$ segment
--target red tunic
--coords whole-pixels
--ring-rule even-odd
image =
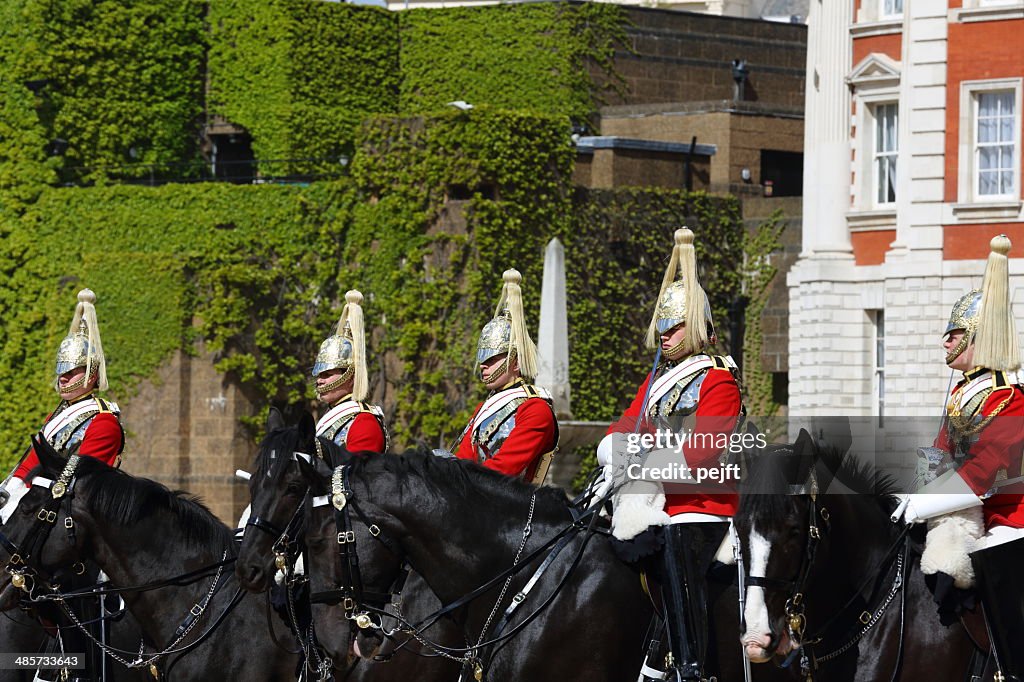
[[[687,466],[694,470],[703,467],[717,467],[723,449],[710,446],[713,442],[731,434],[737,423],[742,407],[739,387],[731,372],[726,369],[712,368],[707,371],[700,388],[693,429],[693,445],[684,445],[683,450]],[[670,516],[688,512],[703,513],[730,517],[735,514],[738,504],[738,494],[675,493],[667,491],[665,509]],[[647,378],[640,386],[632,403],[619,420],[608,429],[608,433],[630,433],[634,431],[652,375]],[[641,430],[651,430],[649,423],[645,420],[641,425]],[[676,484],[675,489],[684,489],[689,484]]]
[[[958,472],[974,493],[981,496],[993,487],[1001,471],[1010,479],[1022,476],[1022,453],[1024,449],[1024,393],[1019,385],[1006,389],[993,391],[983,403],[981,411],[983,418],[992,414],[1008,396],[1009,401],[998,414],[980,433],[977,441],[970,446],[969,455]],[[983,510],[987,527],[1002,525],[1024,529],[1024,484],[1011,484],[984,501]],[[947,430],[942,430],[934,445],[948,452],[954,452],[956,446]],[[966,380],[954,389],[954,393],[965,384]]]
[[[102,412],[95,415],[88,424],[83,438],[78,449],[78,455],[94,457],[104,462],[109,466],[115,466],[124,446],[124,432],[116,415],[109,412]],[[19,478],[25,480],[32,470],[39,466],[39,459],[33,448],[13,475]],[[47,421],[53,417],[52,413]]]
[[[386,447],[386,437],[378,419],[371,412],[360,412],[354,419],[346,435],[345,447],[351,452],[366,452],[383,453]]]
[[[510,476],[521,476],[529,480],[533,477],[539,458],[544,454],[552,451],[556,445],[557,428],[554,415],[550,406],[544,399],[534,397],[526,400],[515,411],[515,424],[513,430],[493,455],[481,462],[482,465]],[[472,434],[467,431],[454,454],[461,459],[480,461],[472,440]],[[472,424],[484,403],[482,401],[476,408],[470,422]]]

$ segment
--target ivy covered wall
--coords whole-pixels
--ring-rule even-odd
[[[206,40],[202,22],[206,4],[200,0],[148,0],[142,3],[119,0],[9,0],[0,11],[0,79],[7,89],[22,90],[27,82],[34,88],[31,103],[32,122],[45,145],[58,140],[53,156],[62,156],[62,180],[76,183],[100,181],[107,176],[149,176],[151,164],[179,163],[195,158],[198,150],[202,103],[203,65]],[[4,142],[0,144],[0,160],[15,158]]]
[[[623,9],[613,4],[588,2],[582,3],[540,3],[486,7],[459,7],[441,11],[422,9],[399,13],[399,33],[402,75],[400,107],[405,114],[437,110],[456,100],[540,113],[564,115],[582,123],[595,114],[601,95],[587,72],[587,62],[592,62],[610,74],[614,47],[625,39]]]
[[[20,217],[0,220],[6,237],[0,245],[0,307],[4,320],[0,346],[0,385],[5,395],[18,397],[0,428],[4,456],[20,455],[28,437],[58,401],[52,387],[54,355],[71,319],[78,290],[86,285],[98,293],[97,312],[110,369],[111,398],[124,400],[138,381],[148,378],[178,348],[190,351],[196,333],[204,336],[207,348],[220,353],[220,368],[267,401],[293,402],[305,398],[307,385],[304,373],[322,330],[329,327],[336,287],[341,242],[348,202],[344,184],[324,183],[313,187],[241,186],[215,184],[44,190],[35,204]]]
[[[397,112],[400,71],[397,14],[383,9],[314,0],[211,0],[209,7],[209,112],[248,129],[257,158],[265,160],[313,159],[333,161],[352,152],[356,130],[363,119],[374,114]],[[290,165],[288,170],[306,172],[324,169],[322,163]]]

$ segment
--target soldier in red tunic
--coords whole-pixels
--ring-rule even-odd
[[[538,484],[542,483],[557,446],[558,430],[550,396],[546,390],[531,384],[537,370],[536,348],[526,329],[520,288],[521,274],[515,270],[508,270],[503,274],[504,285],[494,318],[481,330],[477,354],[478,376],[491,392],[487,399],[478,405],[469,423],[462,433],[455,449],[456,457],[476,461],[485,466],[510,476],[517,476]]]
[[[387,451],[388,437],[381,408],[367,403],[368,383],[363,315],[361,305],[363,297],[360,292],[353,290],[346,293],[346,301],[335,333],[322,343],[312,371],[318,398],[327,409],[316,425],[316,435],[329,439],[353,452],[363,451],[381,453]]]
[[[637,390],[636,397],[621,418],[613,424],[598,449],[598,461],[605,466],[605,479],[621,484],[614,498],[613,535],[620,540],[631,541],[652,526],[656,545],[663,543],[652,570],[661,585],[670,652],[665,662],[668,674],[656,669],[661,662],[649,659],[643,675],[663,679],[702,680],[714,671],[704,671],[709,631],[706,574],[714,559],[726,556],[729,524],[739,501],[733,492],[709,492],[708,487],[685,482],[672,484],[666,496],[657,480],[625,480],[622,463],[638,451],[639,436],[660,436],[661,445],[646,453],[645,466],[673,465],[677,480],[698,480],[701,472],[721,471],[731,437],[745,413],[737,379],[737,368],[732,358],[708,353],[716,338],[708,300],[697,278],[693,231],[683,228],[675,232],[675,244],[647,336],[648,347],[659,352],[656,366]],[[665,447],[669,437],[681,437]]]
[[[928,521],[929,531],[921,563],[922,571],[953,582],[957,588],[977,587],[989,627],[999,670],[996,680],[1024,680],[1024,594],[1019,581],[1019,567],[1024,560],[1024,486],[1022,460],[1024,449],[1024,389],[1021,385],[1019,343],[1011,308],[1008,273],[1009,238],[1002,234],[993,239],[982,290],[969,292],[955,303],[944,338],[947,366],[964,374],[948,397],[943,424],[930,456],[940,456],[947,471],[906,499],[906,522]]]
[[[359,291],[351,290],[345,294],[346,301],[334,333],[322,342],[311,373],[319,400],[327,408],[316,425],[316,436],[328,439],[352,452],[369,452],[381,454],[387,450],[389,442],[381,408],[366,402],[368,387],[364,320],[361,305],[363,297]],[[242,513],[236,526],[236,539],[242,538],[250,517],[251,506],[247,506]],[[296,573],[303,573],[301,559],[294,569]]]
[[[124,445],[124,432],[119,420],[120,411],[116,404],[97,397],[94,393],[107,389],[106,366],[94,304],[97,298],[90,289],[82,289],[78,295],[78,301],[68,334],[61,343],[57,354],[54,387],[61,399],[57,408],[48,416],[41,429],[43,437],[64,457],[75,453],[96,458],[111,466],[118,466]],[[7,498],[0,514],[4,523],[9,518],[30,486],[39,466],[37,454],[31,448],[4,485]]]

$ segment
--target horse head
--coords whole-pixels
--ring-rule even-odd
[[[262,592],[268,589],[277,570],[282,569],[289,558],[293,558],[302,520],[302,504],[309,486],[297,464],[297,459],[316,457],[315,427],[311,416],[305,412],[297,425],[286,426],[279,410],[271,408],[267,423],[267,435],[257,452],[250,479],[250,513],[235,569],[241,585],[252,592]]]
[[[895,565],[902,535],[889,518],[894,503],[895,480],[846,450],[851,442],[848,424],[837,440],[816,441],[804,430],[792,446],[779,446],[753,458],[742,489],[739,510],[734,520],[749,574],[746,590],[744,647],[750,660],[761,663],[775,656],[786,656],[804,646],[819,642],[826,649],[834,646],[859,615],[849,613],[851,605],[872,605],[874,584],[891,575],[890,567]]]
[[[353,454],[326,440],[322,445],[323,458],[299,459],[297,464],[309,487],[304,513],[306,518],[305,537],[314,625],[320,640],[335,658],[342,654],[341,645],[350,643],[355,654],[363,658],[372,658],[383,643],[382,618],[394,587],[403,572],[404,560],[394,539],[406,534],[401,524],[375,504],[367,486],[354,485],[350,470],[365,463],[366,457],[392,457],[388,455]]]
[[[819,567],[813,560],[827,541],[822,532],[822,525],[827,523],[828,513],[817,501],[819,452],[809,434],[802,430],[793,446],[775,446],[751,459],[734,525],[739,536],[748,573],[744,617],[746,628],[742,639],[748,658],[755,662],[765,662],[775,656],[785,656],[799,647],[805,624],[804,603],[806,589]]]
[[[76,485],[78,479],[97,467],[110,468],[101,462],[88,458],[62,458],[45,439],[39,437],[32,439],[42,470],[30,483],[32,488],[21,500],[16,510],[3,527],[3,545],[10,558],[6,568],[13,586],[31,594],[39,584],[55,584],[68,572],[79,574],[84,573],[84,549],[89,545],[90,513],[78,500]]]

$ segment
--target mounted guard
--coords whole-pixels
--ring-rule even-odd
[[[61,342],[56,356],[54,387],[60,398],[58,406],[46,419],[41,429],[43,437],[64,457],[75,454],[97,458],[111,466],[118,467],[125,442],[118,406],[97,396],[96,392],[108,389],[106,365],[95,308],[96,296],[91,289],[82,289],[78,294],[78,300],[68,334]],[[26,493],[39,466],[38,456],[31,446],[3,486],[3,505],[0,516],[5,523]]]
[[[598,448],[598,461],[604,468],[604,483],[597,487],[606,491],[614,483],[618,485],[613,502],[612,533],[620,541],[623,558],[639,561],[660,582],[669,653],[661,660],[660,634],[651,641],[641,679],[707,680],[706,662],[709,634],[707,573],[715,560],[732,564],[732,545],[728,541],[730,520],[737,510],[738,498],[726,485],[713,492],[693,484],[698,470],[720,468],[728,449],[721,446],[737,428],[745,413],[739,388],[737,366],[731,357],[708,353],[717,340],[708,299],[698,280],[693,231],[685,228],[675,231],[673,248],[646,337],[647,348],[656,351],[654,367],[621,418],[611,426]],[[627,464],[638,463],[645,456],[644,466],[671,466],[677,482],[666,496],[661,482],[629,476]],[[644,436],[663,443],[655,448],[638,446]],[[663,447],[670,436],[674,445]]]
[[[518,476],[539,485],[543,482],[552,458],[557,449],[558,428],[550,394],[546,390],[531,383],[536,376],[538,363],[536,347],[526,328],[520,284],[523,276],[516,270],[511,269],[503,272],[503,287],[494,317],[483,328],[479,338],[477,356],[477,376],[491,392],[485,401],[478,404],[470,421],[460,436],[455,449],[455,457],[476,461],[486,467],[511,476]]]
[[[944,336],[947,366],[964,374],[947,398],[945,418],[933,447],[919,453],[928,464],[918,470],[932,470],[933,480],[906,499],[904,518],[908,523],[927,521],[929,529],[921,565],[924,573],[934,575],[937,600],[953,586],[962,590],[976,585],[991,636],[997,666],[996,680],[1024,680],[1024,594],[1017,575],[1024,558],[1024,473],[1021,466],[1024,441],[1024,389],[1021,384],[1019,343],[1009,293],[1008,256],[1012,244],[1004,234],[993,238],[981,292],[973,289],[955,303]]]
[[[327,438],[353,452],[365,451],[384,454],[389,442],[382,409],[366,402],[368,391],[368,379],[363,311],[361,305],[364,296],[358,291],[350,290],[345,294],[346,301],[334,334],[323,341],[311,373],[316,385],[317,397],[326,409],[316,426],[316,436]]]
[[[96,392],[108,389],[105,359],[95,307],[96,294],[88,288],[78,292],[78,300],[68,333],[58,348],[55,367],[54,387],[60,398],[58,406],[46,419],[41,429],[41,435],[65,461],[72,455],[92,457],[112,467],[119,466],[125,442],[118,406],[97,396]],[[101,652],[86,641],[85,635],[72,628],[70,621],[59,615],[56,620],[65,630],[56,638],[45,643],[47,651],[54,654],[79,651],[86,652],[85,669],[71,674],[67,669],[38,671],[37,680],[60,679],[91,681],[103,679],[105,666]],[[36,447],[31,445],[3,486],[0,519],[6,524],[42,469]],[[82,599],[77,606],[87,622],[91,637],[109,638],[109,615],[117,610],[113,598],[101,598],[93,603]],[[92,565],[82,566],[82,575],[68,575],[65,584],[70,589],[106,579]]]

